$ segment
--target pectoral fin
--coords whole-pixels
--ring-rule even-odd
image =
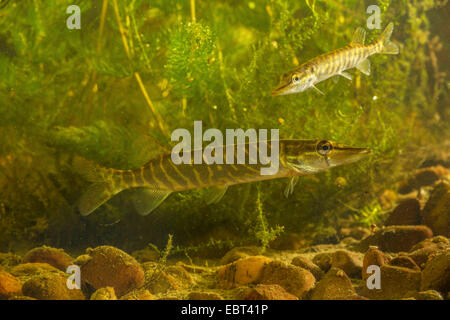
[[[312,89],[313,88],[321,94],[324,95],[326,95],[314,85],[312,85]]]
[[[161,190],[156,190],[149,188],[137,188],[133,190],[132,201],[138,213],[143,216],[147,215],[157,208],[170,194],[172,192]]]
[[[285,197],[288,198],[291,193],[292,195],[295,185],[297,184],[299,177],[297,176],[295,176],[290,179],[288,184],[285,189],[284,192]]]
[[[370,75],[370,61],[367,59],[363,61],[358,65],[355,67],[363,73],[367,75]]]
[[[222,199],[226,192],[228,188],[227,186],[223,187],[210,187],[208,191],[206,202],[208,205],[217,203]]]

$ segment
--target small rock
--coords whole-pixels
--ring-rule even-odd
[[[319,253],[317,254],[313,257],[312,262],[321,268],[324,272],[328,272],[328,271],[331,267],[332,258],[332,254],[327,252],[323,252],[325,253]]]
[[[0,300],[3,299],[8,299],[13,297],[22,295],[22,284],[20,280],[19,280],[9,273],[0,268]]]
[[[442,182],[436,186],[432,192],[428,201],[425,206],[423,211],[423,215],[422,224],[426,225],[432,230],[435,235],[443,235],[449,238],[450,234],[450,185],[446,183]]]
[[[346,228],[342,228],[340,231],[340,234],[342,238],[351,237],[357,240],[360,240],[370,235],[370,230],[369,230],[366,228],[361,227],[357,226],[359,227]]]
[[[126,294],[119,299],[121,300],[155,300],[155,298],[148,290],[144,289],[136,289],[130,292],[131,293]]]
[[[84,300],[85,298],[80,289],[76,289],[70,290],[67,286],[67,278],[61,274],[55,273],[47,273],[35,276],[30,279],[23,284],[22,291],[24,295],[35,298],[39,300]]]
[[[181,290],[183,286],[181,281],[172,275],[162,271],[156,272],[148,276],[146,271],[146,276],[145,287],[153,294],[163,294],[169,291],[177,290]]]
[[[92,294],[90,300],[117,300],[114,289],[113,287],[105,287],[97,290]]]
[[[401,255],[397,257],[392,259],[389,263],[389,265],[394,266],[402,267],[407,268],[418,271],[420,272],[421,270],[419,266],[415,263],[413,259],[405,255]]]
[[[425,186],[430,186],[434,184],[442,177],[448,174],[448,170],[439,165],[437,166],[418,169],[415,173],[413,177],[412,177],[404,184],[399,188],[399,193],[406,194]]]
[[[119,297],[128,292],[143,285],[144,283],[144,274],[143,270],[137,261],[131,256],[119,249],[109,246],[101,246],[94,249],[86,250],[91,259],[81,266],[82,282],[88,284],[96,289],[109,286],[114,288],[117,296]]]
[[[335,268],[342,269],[348,276],[358,278],[360,277],[362,270],[362,259],[359,258],[358,255],[347,250],[336,250],[332,255],[331,268]]]
[[[311,272],[314,276],[317,281],[321,279],[324,274],[324,273],[321,268],[316,265],[311,261],[305,257],[303,256],[295,256],[291,262],[294,265],[305,269]]]
[[[425,267],[422,272],[421,291],[432,289],[445,293],[450,291],[450,250],[438,252],[429,258],[425,265]]]
[[[265,266],[262,273],[261,284],[277,284],[283,287],[288,292],[296,296],[300,299],[302,299],[308,291],[314,287],[315,283],[315,278],[313,274],[307,270],[293,265],[289,265],[280,261],[272,261]]]
[[[270,248],[278,250],[297,250],[305,246],[306,244],[306,240],[298,235],[298,234],[290,232],[286,232],[288,233],[283,233],[273,241],[270,244]]]
[[[381,300],[390,299],[401,299],[406,297],[410,297],[410,293],[418,292],[420,288],[421,274],[420,272],[406,268],[387,265],[380,266],[380,281],[381,289],[370,289],[366,286],[363,287],[363,296],[373,299]]]
[[[425,239],[432,237],[432,232],[428,227],[420,225],[421,226],[390,226],[377,230],[375,233],[361,241],[358,247],[359,251],[367,251],[370,246],[378,246],[381,251],[388,252],[393,252],[408,251],[416,244]]]
[[[25,281],[34,276],[43,274],[54,273],[62,275],[65,274],[56,268],[46,263],[24,263],[26,264],[21,264],[14,267],[10,270],[11,274],[23,281]]]
[[[249,291],[244,298],[244,300],[299,300],[296,296],[289,293],[282,287],[276,284],[270,284],[268,285],[260,284],[253,288]]]
[[[236,247],[227,252],[222,258],[221,260],[221,264],[224,265],[231,263],[238,260],[242,258],[246,258],[250,256],[256,256],[260,254],[262,249],[255,246],[248,246],[246,247]]]
[[[443,300],[443,298],[440,293],[434,290],[429,290],[425,291],[419,292],[413,297],[417,300]]]
[[[12,267],[22,263],[22,258],[19,256],[15,254],[11,253],[0,253],[0,266],[2,266],[6,268]]]
[[[381,251],[375,246],[370,246],[368,251],[366,253],[363,260],[362,273],[362,279],[366,280],[371,274],[367,273],[367,268],[371,265],[381,266],[388,263],[390,259],[390,258]]]
[[[27,252],[23,259],[24,262],[35,263],[47,263],[64,272],[66,271],[68,267],[74,259],[67,254],[63,249],[58,249],[46,246],[41,247],[35,248]]]
[[[388,218],[385,222],[385,226],[400,225],[416,225],[420,224],[421,219],[421,215],[420,202],[416,199],[406,199],[401,202],[391,213]]]
[[[440,248],[444,248],[450,245],[450,240],[443,236],[436,236],[431,238],[422,241],[415,245],[411,248],[410,252],[430,246],[434,247],[437,244]]]
[[[188,294],[187,300],[223,300],[223,297],[220,295],[216,293],[212,292],[192,292]]]
[[[253,256],[255,257],[244,258],[227,265],[226,265],[218,270],[218,276],[220,288],[229,289],[237,286],[249,284],[258,282],[261,278],[263,270],[265,265],[271,262],[271,259],[263,256]]]
[[[336,268],[331,268],[325,275],[318,283],[312,291],[311,296],[310,295],[311,300],[345,300],[354,299],[358,296],[356,292],[349,277],[345,273],[343,270]]]

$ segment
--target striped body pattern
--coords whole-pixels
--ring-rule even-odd
[[[302,92],[308,89],[312,88],[323,94],[315,85],[320,82],[334,76],[342,76],[352,81],[351,75],[344,71],[355,67],[365,74],[370,76],[370,64],[368,57],[374,54],[397,54],[399,50],[396,44],[390,41],[390,39],[393,29],[393,25],[391,22],[378,39],[374,43],[367,45],[364,44],[365,34],[365,30],[361,28],[357,29],[350,44],[344,47],[325,54],[323,54],[304,63],[294,70],[285,74],[281,78],[280,83],[272,92],[272,96],[284,95]]]
[[[133,202],[138,213],[145,216],[157,207],[173,192],[209,187],[213,189],[212,197],[207,203],[215,203],[220,200],[229,186],[233,185],[286,177],[291,179],[285,192],[286,197],[292,192],[298,177],[303,175],[312,174],[337,166],[357,161],[371,152],[365,148],[351,147],[325,140],[277,140],[275,144],[271,141],[264,141],[256,143],[239,144],[217,147],[222,150],[223,162],[206,164],[182,163],[178,165],[173,163],[171,154],[162,155],[150,161],[142,167],[132,170],[120,170],[102,167],[80,158],[74,159],[80,171],[92,183],[79,200],[78,207],[82,215],[88,215],[112,197],[123,190],[130,189],[134,190]],[[272,164],[266,161],[256,161],[263,145],[266,155],[277,151],[275,159],[279,162],[278,170],[274,175],[261,175],[261,168],[266,168]],[[244,150],[245,156],[245,162],[238,155],[239,150]],[[226,154],[230,149],[234,150],[234,158]],[[191,155],[196,152],[202,152],[205,150],[192,150]],[[277,150],[272,150],[272,145],[277,145]],[[240,158],[243,163],[237,163]]]

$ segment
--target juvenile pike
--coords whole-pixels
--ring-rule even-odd
[[[367,58],[374,54],[398,54],[399,50],[397,45],[390,41],[390,39],[393,29],[393,24],[391,21],[375,43],[364,45],[364,41],[366,33],[364,29],[359,27],[355,32],[351,43],[344,47],[322,55],[310,60],[303,64],[295,70],[287,73],[282,76],[280,83],[272,92],[272,96],[284,95],[302,92],[310,88],[314,88],[323,94],[320,90],[315,87],[315,84],[331,77],[340,75],[352,81],[352,77],[344,71],[355,67],[365,74],[370,76],[370,62]]]
[[[76,165],[92,184],[81,198],[78,205],[81,215],[88,215],[112,197],[123,190],[135,188],[133,201],[138,214],[147,215],[162,203],[170,193],[197,188],[213,187],[208,203],[218,202],[224,194],[228,186],[238,184],[286,177],[291,178],[285,192],[286,197],[291,193],[299,176],[317,173],[332,167],[354,162],[371,153],[368,149],[348,146],[326,140],[279,140],[279,171],[273,175],[261,175],[260,169],[268,165],[256,164],[183,164],[175,165],[172,161],[170,153],[152,160],[140,168],[133,170],[119,170],[101,167],[83,159],[77,158]],[[272,141],[266,141],[268,153],[272,145]],[[248,156],[250,144],[246,143],[244,149]],[[260,144],[257,144],[251,148],[259,148]],[[236,160],[238,152],[233,152]],[[234,145],[235,149],[241,145]],[[251,163],[247,159],[245,163]],[[195,150],[191,152],[199,152]]]

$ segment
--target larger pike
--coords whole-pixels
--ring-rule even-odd
[[[324,54],[312,59],[301,65],[296,69],[283,75],[278,86],[272,92],[272,96],[284,95],[302,92],[312,87],[322,93],[314,85],[333,76],[342,76],[350,80],[353,78],[345,71],[355,67],[365,74],[370,76],[370,62],[367,58],[374,54],[398,54],[399,50],[397,45],[389,40],[393,30],[393,24],[391,21],[377,40],[373,43],[366,45],[364,43],[366,33],[364,29],[359,27],[354,34],[352,41],[349,45],[331,52]]]
[[[214,187],[209,203],[217,202],[224,194],[228,186],[232,185],[285,177],[291,179],[285,191],[286,197],[291,193],[299,176],[317,173],[327,169],[357,161],[370,153],[367,148],[352,147],[326,140],[279,140],[279,169],[275,175],[261,175],[260,168],[268,165],[256,164],[174,164],[170,154],[159,156],[140,168],[133,170],[119,170],[101,167],[83,159],[77,159],[78,166],[88,179],[93,183],[82,196],[78,205],[81,215],[88,215],[112,197],[123,190],[134,188],[135,192],[133,196],[135,207],[140,215],[147,215],[162,203],[170,193],[198,188]],[[271,152],[272,141],[265,141],[267,149]],[[249,155],[250,144],[246,143],[245,148],[246,155]],[[259,152],[260,143],[255,146]],[[235,149],[242,145],[236,144]],[[236,160],[237,151],[234,155]]]

